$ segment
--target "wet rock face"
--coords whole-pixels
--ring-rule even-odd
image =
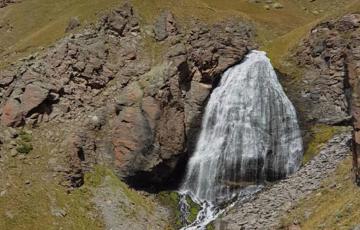
[[[349,68],[354,62],[351,53],[357,50],[356,39],[359,35],[359,14],[345,15],[343,18],[322,23],[312,29],[310,36],[302,42],[294,57],[297,61],[299,66],[305,67],[306,70],[303,77],[301,85],[302,90],[301,95],[301,99],[307,106],[305,113],[307,115],[306,119],[311,122],[312,121],[320,122],[332,125],[334,124],[347,123],[350,121],[350,87],[348,80],[349,76]]]

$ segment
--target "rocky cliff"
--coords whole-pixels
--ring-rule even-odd
[[[119,176],[138,186],[161,183],[170,179],[177,168],[183,166],[186,156],[193,146],[200,124],[202,110],[212,88],[216,85],[220,75],[227,68],[241,61],[245,54],[253,47],[251,27],[245,23],[236,23],[229,21],[210,26],[194,22],[190,31],[180,31],[171,12],[163,12],[156,21],[149,35],[140,27],[136,14],[130,5],[126,5],[108,14],[94,27],[90,27],[81,33],[70,35],[56,44],[48,51],[38,56],[31,56],[11,68],[1,71],[0,93],[1,97],[1,121],[3,125],[15,127],[29,125],[35,127],[47,122],[71,126],[73,131],[67,134],[71,171],[70,179],[73,186],[81,185],[84,170],[93,163],[105,160],[117,169]],[[162,61],[154,64],[145,52],[146,45],[144,36],[151,36],[158,43],[167,48]]]
[[[306,116],[307,123],[314,122],[324,123],[330,125],[353,125],[354,129],[353,137],[354,167],[354,172],[357,178],[359,177],[358,165],[359,151],[359,126],[358,122],[359,118],[358,85],[360,70],[360,29],[360,14],[350,14],[337,19],[331,20],[321,23],[313,28],[308,38],[304,39],[294,55],[297,65],[305,68],[304,76],[301,85],[301,95],[299,95],[299,100],[306,104],[306,108],[302,111]]]

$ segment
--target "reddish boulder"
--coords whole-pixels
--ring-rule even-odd
[[[22,100],[10,98],[8,100],[3,108],[3,113],[1,119],[2,124],[9,126],[17,126],[21,125],[25,117],[29,115],[35,109],[39,106],[47,99],[49,92],[48,90],[43,88],[38,85],[32,84],[26,86],[24,92],[20,98]]]
[[[3,113],[1,119],[2,124],[6,125],[7,126],[20,126],[23,121],[23,115],[20,102],[17,100],[13,99],[9,99],[3,108]]]
[[[38,85],[31,84],[26,86],[25,90],[21,98],[21,107],[24,114],[25,115],[26,115],[45,101],[48,96],[49,92],[48,90],[43,88]]]
[[[148,122],[143,115],[139,107],[127,107],[121,112],[120,116],[115,123],[112,130],[112,141],[114,150],[115,164],[123,173],[123,175],[131,175],[140,170],[144,170],[147,168],[151,168],[152,164],[149,160],[155,160],[152,158],[147,159],[144,155],[152,148],[152,142],[153,136],[152,131]]]

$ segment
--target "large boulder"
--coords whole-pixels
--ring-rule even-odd
[[[2,109],[2,112],[1,121],[4,125],[9,126],[18,126],[22,124],[23,120],[23,115],[22,111],[21,104],[18,100],[13,99],[9,99],[6,103]]]
[[[19,97],[11,97],[5,104],[3,108],[3,113],[1,117],[1,121],[4,125],[9,126],[18,126],[22,124],[25,117],[32,113],[36,112],[35,110],[48,98],[49,90],[43,88],[39,85],[35,84],[30,84],[25,87],[23,94]]]

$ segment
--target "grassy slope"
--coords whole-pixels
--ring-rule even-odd
[[[4,172],[0,178],[0,191],[5,191],[4,195],[0,197],[0,229],[26,230],[31,229],[61,229],[87,229],[92,230],[103,229],[103,224],[97,213],[90,202],[91,193],[88,186],[86,186],[69,194],[64,187],[59,185],[60,178],[54,174],[48,167],[48,162],[53,160],[52,151],[60,147],[56,145],[48,143],[43,143],[44,137],[39,133],[35,133],[32,141],[34,148],[23,160],[20,155],[6,160],[3,168]],[[61,210],[65,216],[56,216],[51,213],[57,210]],[[42,132],[45,136],[46,129]]]
[[[349,176],[351,168],[351,160],[349,157],[344,163],[339,166],[335,174],[324,182],[323,187],[317,192],[312,194],[300,203],[295,209],[291,210],[288,216],[284,217],[282,222],[284,226],[288,226],[295,222],[300,223],[301,229],[305,230],[324,229],[328,230],[335,229],[351,229],[355,226],[360,224],[360,189],[353,184]]]
[[[64,178],[51,170],[53,166],[49,167],[49,162],[53,162],[60,167],[63,160],[61,156],[57,156],[59,149],[64,147],[57,144],[49,143],[44,143],[48,130],[52,127],[46,126],[34,134],[31,142],[35,148],[23,158],[19,155],[15,157],[11,157],[4,163],[0,169],[0,230],[7,230],[52,229],[81,230],[99,230],[105,228],[100,211],[95,206],[93,199],[94,195],[98,193],[98,188],[104,185],[105,178],[108,178],[106,186],[113,190],[123,194],[121,208],[128,211],[132,218],[142,217],[144,215],[152,215],[157,204],[151,199],[142,195],[129,187],[116,176],[112,170],[98,166],[92,172],[85,175],[85,184],[79,189],[74,190],[70,193],[62,186],[58,183]],[[57,127],[57,133],[61,139],[65,137],[61,129]],[[132,203],[131,207],[127,206],[128,203]]]
[[[210,23],[236,17],[245,18],[255,23],[258,27],[259,40],[264,44],[276,40],[279,36],[283,36],[289,32],[308,24],[314,20],[322,18],[325,13],[321,13],[316,15],[309,11],[304,11],[303,8],[322,10],[328,14],[332,14],[336,10],[352,0],[338,0],[330,2],[326,0],[318,0],[313,3],[303,0],[279,1],[284,5],[284,9],[274,10],[276,9],[266,10],[263,3],[256,4],[250,3],[246,0],[240,0],[236,1],[228,0],[184,0],[180,1],[172,0],[130,0],[134,5],[141,17],[143,23],[148,24],[153,22],[161,10],[168,9],[174,12],[180,24],[186,27],[192,18],[198,18],[203,21]],[[51,45],[57,40],[64,36],[64,31],[71,17],[79,17],[83,25],[92,22],[98,17],[98,13],[121,3],[124,0],[64,0],[60,1],[52,0],[25,0],[20,3],[11,5],[0,10],[0,24],[10,23],[12,29],[9,31],[7,26],[0,30],[0,67],[5,66],[12,62],[44,47]],[[159,51],[156,48],[154,52]]]

